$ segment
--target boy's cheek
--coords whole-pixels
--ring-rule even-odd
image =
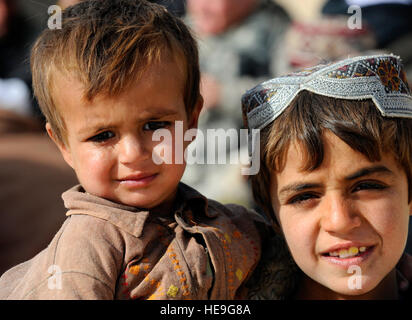
[[[360,211],[364,221],[364,224],[368,224],[379,233],[383,234],[383,236],[391,234],[395,235],[400,232],[406,233],[409,217],[406,207],[401,202],[399,197],[389,197],[372,202],[366,202],[363,206],[361,205],[358,210]]]
[[[174,132],[171,132],[171,139],[166,138],[160,142],[156,142],[152,144],[151,150],[151,154],[152,160],[155,164],[175,164],[180,165],[185,163],[185,151],[191,142],[192,141],[185,141],[183,135],[179,136],[179,133],[175,136]]]
[[[166,164],[170,164],[174,163],[175,154],[172,141],[165,141],[155,144],[151,150],[151,156],[152,160],[156,165],[160,165],[164,163]]]
[[[92,179],[92,181],[100,181],[106,178],[110,177],[110,169],[112,161],[110,159],[108,155],[103,152],[95,151],[90,151],[86,152],[83,152],[74,157],[74,168],[79,177],[79,175],[84,179]]]
[[[294,219],[291,212],[278,207],[279,213],[276,213],[276,217],[280,224],[282,233],[286,240],[293,255],[298,254],[304,252],[310,252],[309,248],[311,239],[311,234],[309,234],[309,230],[310,226],[307,222],[301,219]]]
[[[65,148],[61,147],[59,147],[61,154],[66,163],[73,169],[75,169],[75,167],[71,153]]]
[[[86,153],[85,153],[82,160],[85,165],[91,170],[98,170],[99,168],[103,170],[111,164],[111,158],[107,152],[103,152],[98,150],[92,150]]]

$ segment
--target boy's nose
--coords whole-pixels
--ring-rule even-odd
[[[129,164],[148,159],[151,155],[149,150],[147,149],[142,141],[136,137],[130,135],[123,138],[120,144],[119,157],[118,155],[119,161],[123,164]]]
[[[339,234],[347,234],[353,229],[361,225],[361,219],[358,213],[350,200],[345,199],[342,195],[338,194],[331,194],[325,198],[324,202],[320,209],[322,210],[321,222],[321,226],[323,230],[330,233]]]

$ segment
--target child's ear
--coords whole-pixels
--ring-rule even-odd
[[[73,168],[73,164],[70,150],[69,149],[61,140],[56,137],[49,123],[48,124],[47,122],[45,127],[48,134],[52,141],[56,144],[62,155],[64,159],[69,166]]]
[[[204,101],[202,96],[200,94],[199,97],[194,109],[191,115],[190,116],[189,122],[188,129],[197,128],[198,126],[198,121],[200,113],[203,107],[203,103]]]

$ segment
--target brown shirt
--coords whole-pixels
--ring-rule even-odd
[[[174,212],[158,214],[119,204],[85,193],[81,186],[76,186],[63,194],[65,205],[68,209],[67,219],[48,247],[32,259],[13,268],[0,277],[0,299],[230,299],[237,298],[238,290],[251,273],[259,260],[261,251],[261,243],[258,227],[263,221],[258,214],[236,205],[222,205],[212,200],[207,199],[191,188],[181,183],[178,187],[177,203]]]

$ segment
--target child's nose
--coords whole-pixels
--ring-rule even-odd
[[[339,234],[348,234],[352,230],[357,227],[361,226],[361,219],[356,209],[353,204],[350,200],[344,198],[344,196],[338,193],[334,193],[329,195],[324,198],[323,205],[319,208],[322,210],[321,219],[321,226],[323,230],[330,233]]]
[[[122,141],[120,143],[119,157],[119,161],[123,164],[129,164],[148,159],[151,155],[149,150],[145,146],[144,142],[134,136],[130,135],[130,136],[123,137]]]

